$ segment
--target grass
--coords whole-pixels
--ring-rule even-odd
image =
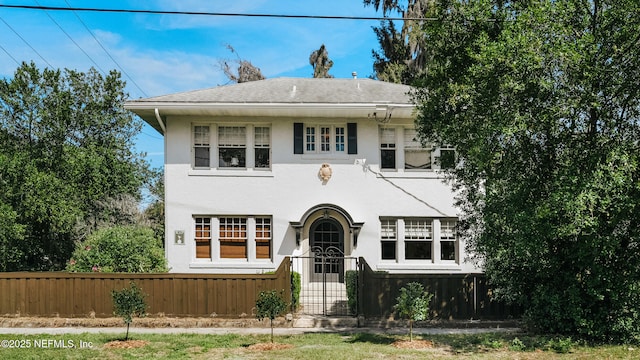
[[[0,358],[6,359],[212,359],[224,358],[234,359],[405,359],[424,358],[447,359],[461,358],[470,359],[629,359],[640,358],[640,347],[632,346],[591,345],[573,341],[569,338],[497,333],[470,335],[416,335],[415,340],[430,340],[434,345],[430,349],[400,349],[391,345],[398,340],[409,340],[406,336],[361,333],[357,334],[309,334],[274,337],[276,343],[294,345],[289,349],[262,351],[249,349],[250,345],[269,342],[269,335],[257,335],[143,334],[133,334],[131,338],[148,342],[144,347],[124,349],[104,347],[107,343],[124,338],[120,335],[86,333],[69,335],[10,335],[0,334],[0,340],[14,341],[13,345],[20,344],[28,348],[9,348],[4,341],[0,351]],[[92,347],[80,348],[80,344],[88,345]]]

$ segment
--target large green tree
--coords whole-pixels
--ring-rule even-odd
[[[428,44],[428,39],[423,36],[422,25],[432,17],[435,9],[435,0],[363,0],[365,6],[373,6],[376,11],[381,11],[384,16],[402,17],[401,26],[392,20],[383,20],[378,27],[373,27],[380,46],[380,50],[373,50],[374,63],[373,65],[375,78],[384,81],[396,83],[411,84],[421,73],[427,60],[425,56],[429,53],[423,51]]]
[[[529,327],[544,332],[570,334],[603,341],[640,341],[640,196],[640,9],[637,1],[627,0],[545,0],[516,2],[479,0],[475,1],[437,1],[430,11],[437,20],[424,23],[422,35],[428,43],[424,72],[413,95],[419,109],[418,126],[425,139],[456,146],[460,166],[451,173],[453,182],[459,191],[459,203],[464,214],[463,229],[468,247],[477,254],[499,296],[523,306]]]
[[[124,83],[115,70],[104,76],[92,69],[87,72],[68,70],[40,70],[32,63],[23,63],[11,78],[0,80],[0,219],[11,226],[9,231],[2,231],[0,269],[7,271],[26,270],[57,270],[63,268],[74,247],[74,242],[83,236],[76,233],[77,223],[88,224],[95,229],[99,224],[94,220],[102,217],[100,204],[127,196],[139,199],[141,187],[147,177],[148,165],[141,156],[132,151],[134,138],[141,130],[141,123],[121,107],[125,100]]]

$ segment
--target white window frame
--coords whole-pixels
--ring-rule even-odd
[[[211,167],[212,151],[211,140],[212,136],[211,131],[211,126],[203,124],[193,124],[191,133],[192,137],[192,156],[191,154],[192,167],[198,169],[207,169]],[[208,149],[208,158],[207,165],[198,165],[196,159],[198,149]],[[197,130],[207,129],[206,134],[204,134]]]
[[[208,264],[212,267],[221,266],[236,266],[240,264],[251,266],[252,264],[259,267],[270,266],[273,264],[274,254],[273,235],[273,217],[267,215],[255,216],[233,215],[226,216],[222,215],[216,216],[194,215],[192,222],[193,236],[191,254],[192,264],[197,264],[198,267]],[[221,255],[221,243],[225,238],[220,236],[221,227],[225,223],[220,219],[229,219],[238,220],[240,225],[244,222],[246,233],[245,240],[246,257],[242,258],[223,258]],[[210,249],[211,254],[210,258],[198,258],[196,252],[196,230],[199,220],[208,220],[209,232]],[[269,258],[257,258],[256,247],[256,242],[268,240],[270,256]],[[269,224],[269,238],[262,237],[258,237],[257,230],[258,222],[266,220]]]
[[[388,217],[380,217],[380,261],[387,264],[396,263],[396,266],[401,266],[401,264],[414,265],[420,264],[424,265],[453,264],[459,265],[461,256],[460,249],[460,241],[456,231],[457,222],[457,218],[401,217],[396,218]],[[406,254],[406,242],[427,241],[431,242],[431,259],[407,259]],[[382,241],[392,241],[389,236],[395,236],[396,248],[396,255],[395,259],[382,259]],[[455,260],[448,260],[442,259],[441,247],[442,242],[454,241],[455,256]],[[426,226],[419,226],[414,232],[412,223],[421,223]],[[424,230],[422,233],[418,231],[420,227]]]
[[[304,124],[304,154],[347,154],[347,123],[342,124]]]
[[[408,128],[404,128],[404,134],[403,151],[404,155],[403,168],[406,171],[430,171],[433,167],[433,160],[432,147],[428,145],[424,147],[417,137],[418,135],[416,129]],[[424,168],[416,167],[418,168],[407,168],[407,153],[417,153],[424,154],[428,162]]]
[[[272,152],[272,128],[271,124],[265,123],[243,124],[223,123],[193,123],[191,127],[191,168],[190,175],[213,175],[218,171],[234,171],[251,169],[261,171],[266,176],[265,171],[270,171],[273,163]],[[232,166],[230,158],[228,166],[220,159],[220,148],[227,149],[238,149],[243,151],[245,162],[243,167],[241,162],[236,166]],[[235,139],[230,142],[221,141],[221,128],[237,128],[244,129],[244,137]],[[209,159],[208,166],[196,166],[195,156],[196,148],[200,147],[205,147],[209,149]],[[256,152],[260,149],[267,149],[268,153],[268,166],[257,166],[257,159]],[[201,127],[209,129],[206,143],[200,140],[195,131]],[[263,129],[258,131],[255,129]],[[203,170],[211,170],[206,172]],[[255,172],[252,174],[259,174]]]
[[[380,152],[379,150],[380,162],[380,169],[389,171],[392,170],[396,170],[398,167],[398,148],[397,129],[394,127],[379,127],[379,144]],[[383,167],[383,159],[382,152],[385,151],[393,151],[394,165],[393,167]]]

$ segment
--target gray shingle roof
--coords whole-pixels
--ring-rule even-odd
[[[129,101],[129,103],[162,103],[166,102],[177,103],[303,103],[329,104],[352,103],[384,103],[407,104],[411,103],[409,96],[410,86],[390,83],[367,79],[324,79],[302,78],[274,78],[265,80],[216,87]]]

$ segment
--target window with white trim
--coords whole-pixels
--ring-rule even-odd
[[[247,218],[231,217],[219,218],[219,228],[220,258],[247,258]]]
[[[258,168],[270,168],[270,127],[260,127],[256,126],[254,129],[254,145],[255,167]]]
[[[404,233],[405,247],[405,259],[410,260],[432,260],[432,248],[433,240],[432,221],[429,219],[405,219],[405,229]]]
[[[445,145],[440,148],[440,155],[437,160],[437,162],[439,165],[440,169],[451,169],[455,168],[456,162],[456,155],[455,148],[449,145]]]
[[[232,167],[238,167],[242,168],[246,167],[246,127],[232,126],[218,126],[218,141],[219,163],[219,168]]]
[[[193,166],[197,168],[206,168],[210,167],[210,130],[209,126],[194,126],[193,129],[194,159]]]
[[[457,237],[456,228],[457,222],[454,220],[440,220],[440,246],[441,252],[440,256],[441,260],[456,260],[456,249]]]
[[[381,169],[396,169],[396,137],[395,128],[388,128],[380,127],[380,165]]]
[[[305,127],[305,153],[321,153],[325,154],[336,153],[345,153],[345,126],[307,125]]]
[[[381,258],[384,260],[395,260],[397,256],[396,248],[397,244],[397,238],[396,219],[381,219]]]
[[[272,259],[273,254],[272,241],[273,237],[272,228],[272,218],[268,216],[222,216],[218,217],[206,216],[194,216],[194,232],[195,258],[199,263],[203,260],[229,262],[236,260],[263,261]]]
[[[203,259],[211,259],[211,242],[212,238],[211,229],[211,218],[197,217],[199,218],[195,218],[195,236],[196,254],[196,258]]]
[[[431,163],[431,149],[422,145],[418,138],[417,130],[413,129],[404,129],[404,168],[407,170],[427,170],[432,168]]]
[[[457,220],[449,218],[380,218],[380,227],[381,260],[394,260],[398,262],[411,261],[421,261],[426,264],[447,263],[458,262],[460,257],[459,250],[459,241],[456,230]]]
[[[271,259],[271,245],[272,241],[271,224],[271,218],[255,218],[255,231],[256,253],[256,259]]]

